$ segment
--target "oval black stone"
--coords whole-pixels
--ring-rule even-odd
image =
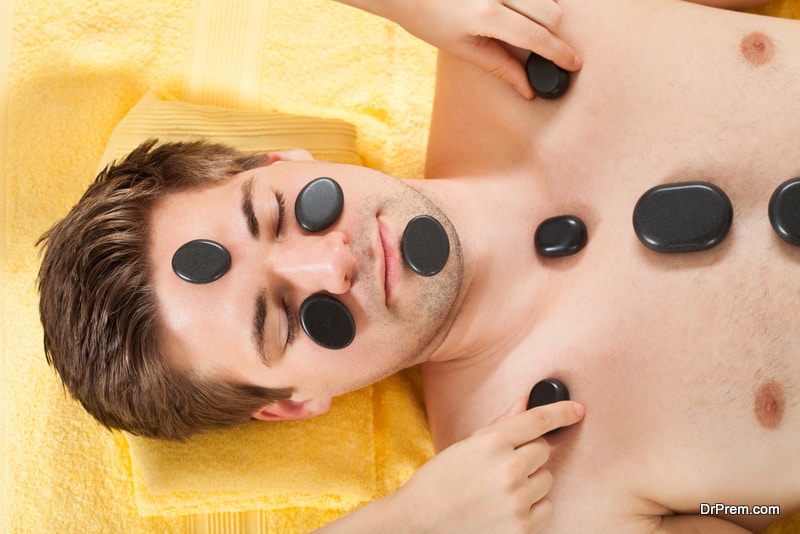
[[[231,256],[225,247],[213,241],[200,239],[191,241],[181,246],[174,254],[172,260],[172,267],[177,276],[190,283],[203,284],[212,282],[222,277],[229,270],[231,263]]]
[[[587,232],[586,227],[582,220],[576,216],[566,215],[549,218],[542,222],[537,228],[534,238],[535,247],[538,253],[546,257],[561,257],[574,254],[583,249],[587,241]]]
[[[633,224],[636,235],[643,244],[650,249],[662,253],[681,253],[707,250],[721,243],[728,233],[733,217],[733,210],[730,200],[722,190],[713,184],[702,182],[685,182],[654,187],[646,192],[636,204],[633,215]]]
[[[546,99],[556,99],[563,95],[567,90],[569,86],[569,72],[559,67],[553,62],[535,53],[531,53],[526,62],[525,66],[529,84],[537,96]]]
[[[303,329],[310,339],[319,345],[327,349],[338,350],[347,347],[353,340],[355,336],[356,325],[352,315],[344,304],[332,297],[325,295],[312,295],[305,300],[301,306],[299,313],[300,322]]]
[[[342,190],[338,183],[330,178],[322,177],[314,180],[305,186],[299,194],[295,206],[295,215],[298,222],[304,229],[310,232],[319,232],[331,226],[338,218],[342,212],[344,200]]]
[[[530,393],[527,405],[528,409],[565,400],[570,400],[570,396],[566,385],[558,379],[546,379],[537,383],[532,389]]]
[[[416,217],[409,222],[403,234],[401,241],[401,249],[404,261],[412,270],[423,276],[433,276],[442,270],[446,264],[449,256],[449,239],[443,226],[433,217],[424,215]]]
[[[796,246],[800,246],[800,178],[796,178],[783,183],[774,191],[769,204],[769,220],[775,232],[786,242]]]

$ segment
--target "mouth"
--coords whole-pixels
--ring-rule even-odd
[[[399,281],[399,269],[398,244],[396,238],[387,224],[378,218],[378,227],[380,240],[383,256],[383,273],[385,300],[387,304],[390,302]]]

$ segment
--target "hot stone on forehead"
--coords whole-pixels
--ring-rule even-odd
[[[310,232],[319,232],[331,226],[338,218],[342,212],[344,199],[342,190],[338,183],[329,177],[322,177],[314,180],[305,186],[298,196],[295,206],[295,215],[298,222],[304,229]]]
[[[188,242],[179,248],[172,257],[172,267],[177,276],[188,282],[198,284],[204,284],[212,282],[222,277],[229,270],[231,263],[231,256],[225,247],[213,241],[200,239]]]

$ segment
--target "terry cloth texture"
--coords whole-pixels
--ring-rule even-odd
[[[38,261],[33,243],[55,220],[63,216],[90,183],[113,130],[150,90],[162,99],[220,108],[340,119],[355,126],[359,134],[354,150],[364,164],[397,176],[422,177],[433,88],[436,53],[392,24],[328,0],[3,0],[0,4],[0,218],[0,405],[3,411],[0,432],[0,529],[14,533],[63,532],[67,533],[304,532],[330,520],[357,503],[402,482],[430,449],[425,432],[402,434],[392,441],[388,428],[422,416],[417,375],[409,372],[337,401],[328,415],[305,423],[291,423],[274,435],[303,448],[298,436],[316,437],[319,447],[311,457],[298,453],[297,472],[274,474],[260,488],[228,471],[231,465],[218,458],[187,458],[174,448],[154,446],[101,429],[62,389],[43,357],[35,284]],[[759,11],[774,15],[800,17],[797,0],[780,0]],[[265,427],[254,423],[231,434],[251,446]],[[770,534],[800,531],[800,518],[772,527]],[[200,489],[201,477],[218,477],[232,486]],[[332,428],[337,417],[355,411],[360,415],[340,428]],[[336,442],[326,431],[339,435],[348,428],[347,443]],[[391,449],[408,438],[413,451]],[[181,474],[167,481],[165,463]],[[400,458],[397,465],[379,461],[379,456]],[[213,438],[206,436],[191,444],[201,446]],[[311,476],[315,480],[304,490],[300,485]],[[234,446],[227,452],[240,455],[243,448]],[[320,483],[327,472],[338,478]],[[357,451],[343,459],[342,450]],[[259,499],[255,510],[243,510]]]

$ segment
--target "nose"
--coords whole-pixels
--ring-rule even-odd
[[[343,232],[332,231],[322,235],[307,235],[282,243],[274,253],[270,255],[273,275],[294,287],[297,291],[309,294],[324,291],[334,294],[344,294],[350,289],[354,272],[355,259],[347,238]]]

